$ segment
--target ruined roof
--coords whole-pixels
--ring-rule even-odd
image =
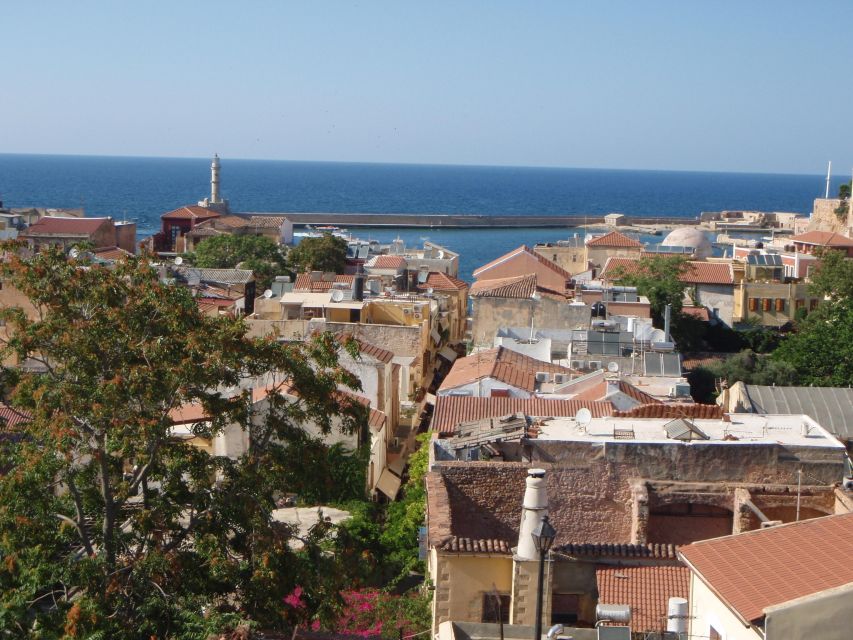
[[[836,232],[821,231],[813,230],[790,238],[790,242],[831,247],[853,247],[853,239],[850,238]]]
[[[680,548],[679,555],[705,584],[746,622],[751,623],[762,620],[766,608],[853,582],[853,513],[816,518],[694,543]]]
[[[668,404],[656,403],[654,404],[642,404],[625,411],[615,411],[612,417],[631,418],[675,418],[684,417],[698,419],[723,419],[723,410],[719,405],[693,404],[684,403]]]
[[[479,352],[463,358],[457,359],[438,390],[446,390],[472,383],[484,378],[494,378],[514,387],[533,392],[536,386],[535,373],[540,372],[573,374],[573,370],[549,362],[541,361],[503,347],[498,347]]]
[[[733,270],[730,262],[716,262],[688,261],[680,277],[681,281],[690,284],[732,284],[734,280]],[[605,280],[612,279],[613,273],[618,269],[623,269],[627,272],[635,270],[639,260],[625,257],[609,257],[599,277]]]
[[[69,236],[89,236],[94,233],[103,225],[112,221],[109,217],[92,218],[48,217],[43,217],[28,227],[21,235],[26,236],[52,236],[56,235]]]
[[[619,567],[600,565],[596,568],[596,579],[599,596],[598,601],[602,604],[625,604],[631,607],[631,626],[633,631],[656,631],[665,630],[667,625],[668,601],[670,597],[688,598],[690,570],[682,566],[649,566]]]
[[[312,280],[312,274],[309,272],[297,274],[292,291],[323,292],[331,290],[334,284],[346,284],[351,286],[354,280],[354,275],[335,274],[328,278],[323,273],[323,277],[318,280]]]
[[[611,231],[601,236],[593,239],[585,244],[590,247],[603,247],[626,248],[639,248],[643,246],[640,242],[617,231]]]
[[[429,545],[442,550],[475,552],[492,548],[497,553],[508,553],[517,543],[528,464],[515,462],[439,462],[427,476],[427,516]],[[630,505],[615,502],[601,495],[601,478],[595,476],[598,472],[588,468],[551,467],[540,462],[536,466],[547,468],[546,478],[549,501],[549,516],[557,532],[555,547],[576,543],[624,543],[630,538],[631,520]]]
[[[469,288],[468,283],[464,281],[444,273],[432,271],[428,274],[426,282],[419,284],[417,289],[426,289],[431,288],[436,291],[457,291]]]
[[[661,404],[661,401],[624,380],[620,379],[618,382],[618,387],[619,391],[631,398],[642,404]]]
[[[743,385],[752,411],[756,413],[776,413],[806,414],[841,439],[848,440],[853,439],[853,388],[807,387],[783,387],[752,385]]]
[[[189,220],[216,218],[220,216],[220,214],[210,209],[196,205],[187,205],[176,209],[161,215],[161,219],[191,219]]]
[[[113,260],[113,261],[128,257],[135,255],[123,249],[115,246],[111,246],[109,247],[104,247],[92,250],[92,252],[95,257],[103,260]]]
[[[437,396],[435,404],[435,408],[431,422],[431,429],[440,433],[452,433],[460,423],[491,418],[496,418],[512,414],[519,413],[534,417],[574,417],[581,408],[588,408],[594,417],[604,417],[613,413],[614,407],[610,402],[602,401],[552,399],[532,397],[527,398],[455,396]]]

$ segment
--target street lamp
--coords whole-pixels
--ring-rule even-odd
[[[542,628],[543,595],[545,558],[553,543],[557,533],[553,526],[550,524],[548,516],[544,516],[542,520],[532,533],[533,542],[540,556],[538,579],[537,602],[534,640],[541,640]]]

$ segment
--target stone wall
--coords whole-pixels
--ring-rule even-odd
[[[842,233],[849,236],[853,230],[853,219],[849,214],[841,220],[835,213],[835,209],[839,207],[842,201],[837,198],[826,199],[820,198],[814,201],[813,211],[810,219],[809,230],[816,230],[836,232]]]

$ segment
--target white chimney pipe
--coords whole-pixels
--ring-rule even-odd
[[[666,342],[670,342],[671,316],[671,305],[667,304],[665,307],[664,316],[664,331],[665,335],[664,340]]]
[[[523,508],[516,555],[523,560],[538,560],[539,556],[532,537],[533,532],[548,513],[548,502],[545,469],[533,468],[528,470],[526,482],[526,488],[523,501]]]

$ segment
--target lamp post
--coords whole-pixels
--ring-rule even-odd
[[[540,557],[538,576],[537,601],[534,640],[541,640],[542,630],[543,597],[544,577],[544,569],[546,556],[552,545],[556,536],[556,531],[549,521],[548,516],[544,516],[542,520],[532,533],[533,541],[536,549],[539,553]]]

